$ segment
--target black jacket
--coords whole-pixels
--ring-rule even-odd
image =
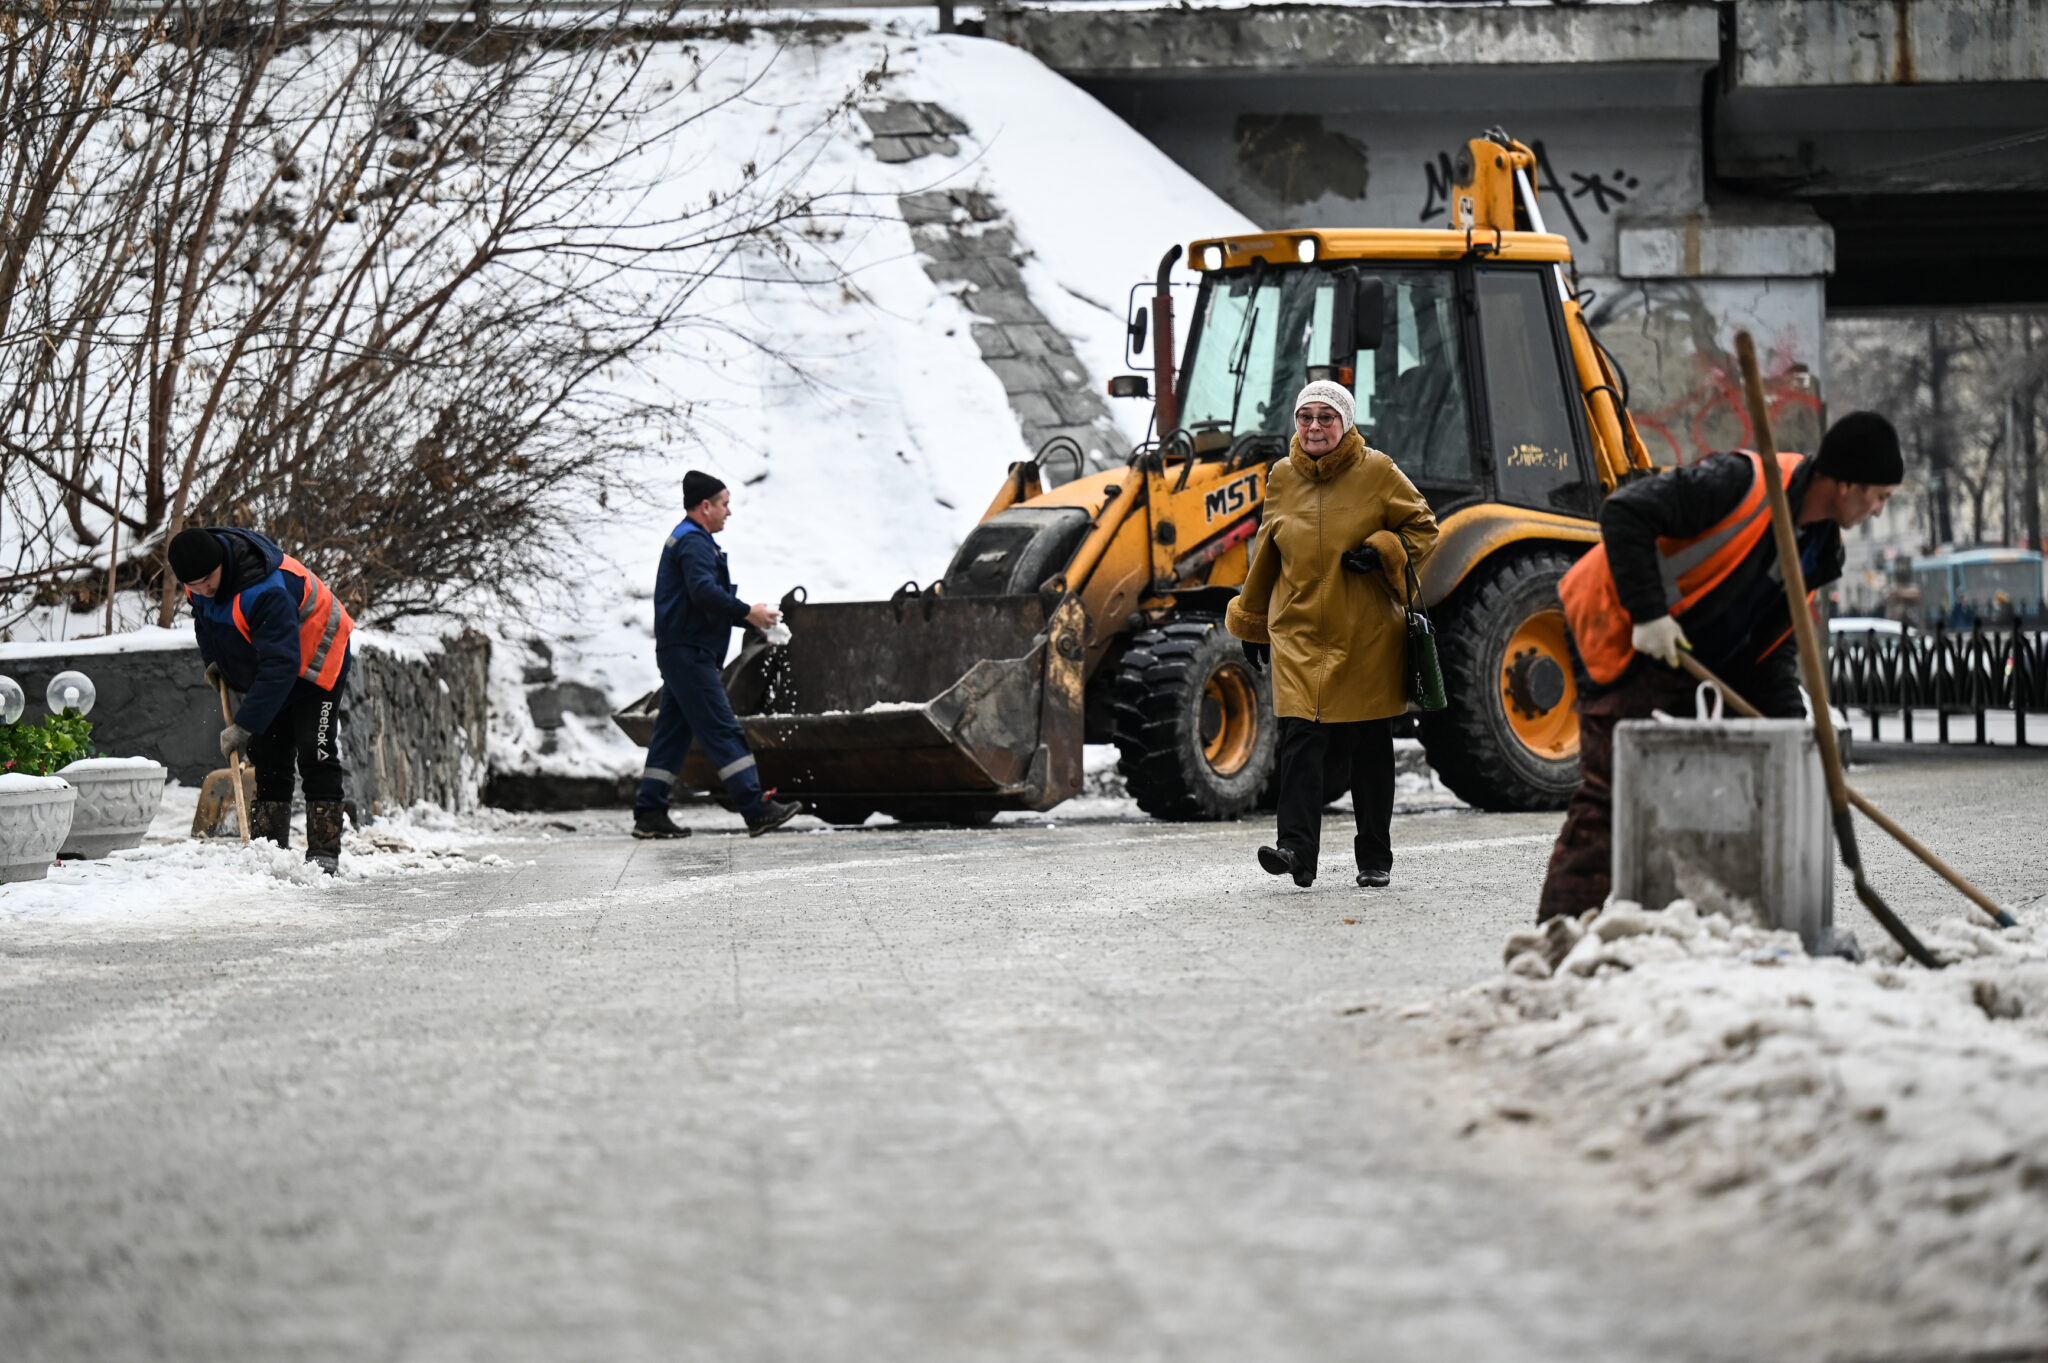
[[[306,580],[282,566],[284,555],[278,544],[258,532],[228,527],[207,527],[225,553],[221,587],[211,598],[188,594],[201,661],[220,664],[229,688],[244,695],[234,720],[252,733],[264,733],[291,700],[302,671],[299,607]],[[234,622],[233,610],[238,601],[251,631],[246,639]]]
[[[1635,623],[1648,623],[1669,613],[1655,544],[1658,538],[1686,539],[1704,533],[1736,509],[1750,490],[1753,466],[1744,454],[1723,453],[1617,488],[1602,505],[1600,524],[1619,598]],[[1783,640],[1791,628],[1773,534],[1766,533],[1738,567],[1715,589],[1686,611],[1680,622],[1696,656],[1769,716],[1794,718],[1804,714],[1797,677],[1796,650]],[[1839,526],[1826,521],[1798,528],[1802,565],[1810,590],[1840,578],[1845,558]],[[1604,687],[1579,674],[1586,714],[1629,709],[1623,697],[1638,669],[1664,665],[1638,656],[1616,682]],[[1795,524],[1814,473],[1810,459],[1797,470],[1786,490]]]

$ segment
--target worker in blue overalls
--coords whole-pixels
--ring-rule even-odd
[[[744,624],[765,630],[779,622],[781,613],[764,603],[747,604],[734,593],[726,557],[714,538],[730,517],[730,493],[723,481],[693,469],[684,478],[685,519],[676,526],[662,550],[655,591],[656,660],[662,679],[659,708],[635,805],[633,835],[638,838],[678,838],[690,832],[672,821],[667,811],[673,786],[694,737],[710,760],[751,837],[784,825],[802,809],[798,803],[777,801],[763,789],[756,764],[719,675],[734,629]]]

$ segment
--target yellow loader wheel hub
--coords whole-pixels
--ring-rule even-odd
[[[1162,819],[1236,819],[1254,808],[1271,776],[1277,753],[1277,723],[1272,713],[1268,677],[1250,671],[1240,645],[1215,617],[1190,615],[1138,632],[1117,664],[1108,705],[1126,788],[1142,810]]]
[[[1234,776],[1251,760],[1259,732],[1260,715],[1258,697],[1247,668],[1226,664],[1212,673],[1206,682],[1201,705],[1200,726],[1204,757],[1219,775]]]
[[[1576,688],[1566,643],[1566,625],[1562,611],[1543,611],[1525,618],[1510,637],[1500,679],[1502,700],[1512,732],[1526,747],[1543,758],[1555,760],[1576,756],[1579,746]]]
[[[1448,701],[1444,710],[1420,714],[1417,726],[1433,770],[1454,793],[1477,808],[1500,811],[1563,809],[1579,779],[1580,730],[1566,624],[1556,587],[1573,563],[1570,545],[1545,546],[1531,549],[1518,546],[1483,559],[1433,613]]]

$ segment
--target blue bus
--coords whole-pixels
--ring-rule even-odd
[[[1961,629],[1979,621],[1991,624],[2039,616],[2043,603],[2043,555],[2037,551],[2005,548],[1976,548],[1951,551],[1913,560],[1911,570],[1913,583],[1920,590],[1919,620],[1926,625],[1944,624]]]

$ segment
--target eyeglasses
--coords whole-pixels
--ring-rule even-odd
[[[1326,425],[1341,425],[1343,420],[1340,414],[1333,412],[1325,414],[1314,414],[1306,412],[1296,412],[1296,423],[1301,426]]]

